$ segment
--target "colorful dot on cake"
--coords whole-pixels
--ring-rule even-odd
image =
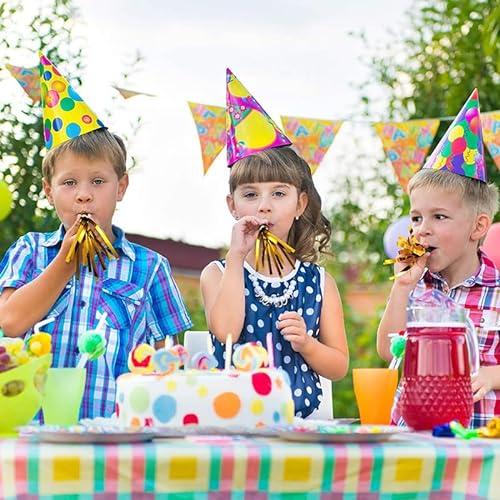
[[[168,423],[175,415],[177,411],[177,404],[176,400],[172,397],[168,395],[161,395],[153,402],[152,409],[154,417],[162,424]]]
[[[291,424],[293,421],[295,413],[294,403],[293,400],[291,400],[284,404],[284,413],[287,423]]]
[[[167,391],[172,392],[174,392],[177,388],[177,382],[174,380],[168,380],[166,384]]]
[[[261,372],[256,373],[252,374],[252,385],[256,393],[263,396],[267,395],[271,392],[272,388],[272,381],[270,377],[267,373]]]
[[[192,414],[186,414],[183,418],[183,425],[198,425],[199,423],[198,415],[190,413]]]
[[[141,413],[145,411],[148,407],[150,402],[149,398],[149,394],[144,387],[136,387],[130,391],[129,403],[131,408],[134,412]]]
[[[214,411],[218,417],[225,419],[230,419],[236,417],[240,411],[241,407],[241,402],[240,398],[236,393],[232,392],[225,392],[214,398],[213,405]]]
[[[250,406],[250,409],[253,415],[261,415],[264,411],[264,404],[262,400],[258,399],[257,400],[253,400]]]
[[[273,414],[273,420],[276,424],[277,423],[279,422],[281,417],[280,418],[280,413],[278,411],[274,411]]]
[[[137,417],[133,417],[130,422],[130,425],[133,427],[141,427],[141,422],[139,418]]]
[[[198,388],[198,395],[201,397],[206,397],[208,394],[208,387],[204,385],[203,385]]]

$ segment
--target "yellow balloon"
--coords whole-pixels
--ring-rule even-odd
[[[0,221],[4,220],[10,213],[12,209],[12,194],[8,186],[4,181],[0,181]]]
[[[252,110],[235,128],[235,137],[237,141],[245,143],[246,147],[250,149],[262,149],[272,144],[276,138],[276,131],[272,124],[258,111]]]

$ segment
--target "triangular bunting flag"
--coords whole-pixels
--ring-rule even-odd
[[[313,174],[314,174],[325,155],[331,145],[343,122],[339,121],[324,120],[309,118],[303,118],[286,116],[282,116],[281,119],[286,133],[302,157],[309,165]]]
[[[440,123],[440,119],[431,119],[427,120],[412,120],[405,122],[379,122],[372,124],[381,140],[385,152],[392,165],[398,181],[406,192],[408,183],[411,177],[421,168],[436,134]]]
[[[206,174],[211,165],[225,145],[226,135],[225,108],[217,106],[188,102],[190,108],[196,125],[200,143],[204,170],[204,174]]]
[[[142,95],[151,97],[155,97],[155,95],[143,92],[130,90],[126,89],[116,86],[111,86],[119,92],[124,99],[128,99],[135,96]]]
[[[500,169],[500,111],[496,111],[492,112],[481,113],[481,121],[483,132],[483,140],[498,169]]]
[[[39,79],[40,75],[38,67],[28,68],[6,64],[6,68],[17,81],[35,105],[40,101],[40,83]]]

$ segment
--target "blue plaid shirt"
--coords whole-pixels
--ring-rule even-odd
[[[191,327],[192,323],[172,275],[168,261],[156,252],[128,241],[121,229],[112,226],[116,239],[113,245],[121,258],[107,261],[107,269],[101,273],[98,280],[85,268],[81,268],[79,281],[74,275],[47,315],[56,319],[41,329],[52,334],[53,367],[75,367],[80,357],[77,345],[79,335],[88,330],[96,328],[101,313],[107,312],[105,332],[107,342],[106,353],[96,360],[87,362],[87,377],[80,418],[89,418],[112,415],[115,407],[116,378],[127,370],[128,353],[139,343],[154,343]],[[53,233],[28,233],[16,241],[9,249],[0,264],[0,291],[6,288],[18,288],[35,279],[58,254],[64,234],[63,226]],[[25,334],[31,336],[32,328]]]

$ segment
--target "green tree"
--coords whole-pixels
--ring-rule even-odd
[[[431,152],[474,88],[478,87],[482,112],[500,109],[500,8],[497,0],[416,0],[408,16],[410,28],[403,37],[395,35],[388,46],[376,46],[367,41],[368,64],[372,74],[368,82],[361,87],[366,116],[373,117],[373,111],[378,103],[372,96],[374,85],[386,95],[388,104],[384,120],[404,120],[420,118],[451,117],[442,121]],[[357,172],[351,168],[347,182],[337,182],[333,189],[337,202],[330,216],[334,227],[333,250],[338,257],[329,269],[340,282],[341,290],[353,280],[369,283],[377,283],[388,279],[391,270],[383,267],[383,235],[391,222],[408,212],[408,198],[390,172],[386,161]],[[380,310],[365,318],[356,317],[346,306],[346,325],[349,338],[352,366],[376,366],[381,363],[376,353],[376,333]],[[336,416],[352,416],[357,412],[350,377],[334,385],[334,403]],[[498,184],[500,175],[491,158],[486,153],[488,180]],[[361,164],[367,160],[360,155],[356,163]]]

